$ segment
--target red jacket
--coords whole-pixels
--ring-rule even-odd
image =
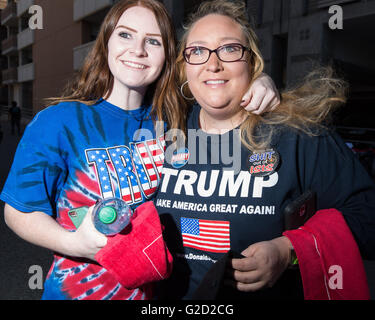
[[[357,300],[370,299],[370,295],[362,259],[359,250],[350,230],[347,225],[341,213],[335,209],[319,210],[315,215],[306,222],[304,226],[298,229],[287,231],[283,233],[291,242],[295,250],[299,262],[299,266],[303,284],[304,296],[305,300]]]

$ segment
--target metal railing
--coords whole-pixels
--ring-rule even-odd
[[[1,24],[4,25],[10,20],[12,19],[16,19],[17,17],[17,7],[16,3],[10,2],[1,12]]]
[[[16,51],[18,50],[17,43],[17,36],[15,35],[11,35],[11,36],[1,42],[1,54],[4,55],[5,55],[11,52]]]
[[[17,16],[19,17],[23,15],[33,4],[34,6],[34,0],[18,0],[17,5]]]
[[[96,41],[92,41],[76,47],[74,48],[73,49],[73,64],[74,70],[79,70],[83,65],[85,58],[92,48],[95,42]]]
[[[2,71],[2,80],[3,84],[13,83],[18,81],[18,72],[17,67],[13,67]]]
[[[321,9],[323,9],[329,7],[333,5],[339,5],[352,2],[357,2],[361,0],[309,0],[308,3],[309,12],[310,11],[315,11]]]

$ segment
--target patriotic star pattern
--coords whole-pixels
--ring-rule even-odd
[[[137,204],[153,196],[156,191],[159,182],[161,178],[161,170],[163,165],[164,157],[165,140],[162,138],[136,143],[132,143],[128,146],[118,146],[105,149],[90,149],[85,151],[87,161],[91,166],[94,171],[100,186],[100,191],[103,198],[116,197],[121,198],[129,204]]]
[[[210,252],[225,253],[230,250],[230,221],[206,220],[181,217],[181,232],[184,246]]]
[[[58,206],[59,207],[58,222],[65,228],[73,231],[75,228],[68,215],[69,210],[75,208],[94,205],[97,198],[121,197],[131,205],[139,203],[152,196],[155,192],[161,176],[160,174],[164,159],[164,153],[165,143],[163,138],[137,143],[131,143],[127,146],[118,146],[107,148],[100,148],[88,149],[84,151],[88,166],[82,171],[77,170],[75,174],[75,181],[68,181],[71,186],[60,198]],[[133,290],[127,290],[118,283],[109,272],[98,265],[92,264],[83,264],[65,257],[56,256],[54,264],[52,268],[54,272],[50,274],[46,283],[52,282],[61,289],[61,293],[74,300],[142,300],[151,298],[151,289],[147,286]]]
[[[152,106],[143,106],[137,110],[125,111],[101,98],[97,103],[88,105],[77,102],[63,102],[49,107],[38,113],[26,129],[18,148],[5,186],[1,194],[3,200],[22,212],[43,212],[55,219],[66,230],[75,231],[75,227],[67,213],[74,208],[93,206],[99,199],[113,197],[123,198],[134,208],[154,195],[160,177],[159,173],[164,155],[164,138],[157,138],[153,120],[150,114]],[[43,299],[52,300],[59,299],[70,300],[101,299],[142,300],[151,298],[150,290],[142,287],[134,290],[126,290],[112,274],[97,264],[84,259],[72,258],[55,254],[53,263],[44,285]]]

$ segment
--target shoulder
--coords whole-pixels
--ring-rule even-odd
[[[46,116],[51,115],[59,115],[61,116],[68,115],[70,116],[79,109],[86,109],[90,108],[90,106],[83,103],[76,101],[72,101],[74,102],[61,102],[57,104],[49,106],[43,110],[39,112],[45,114]]]
[[[78,109],[83,109],[90,107],[80,102],[61,102],[57,104],[49,106],[42,110],[37,113],[34,118],[29,124],[28,127],[36,125],[57,126],[67,121],[72,122],[72,121],[77,113]]]
[[[354,157],[352,152],[343,140],[333,129],[327,128],[311,128],[308,133],[288,127],[280,126],[276,131],[274,142],[277,144],[281,144],[290,143],[295,144],[300,152],[311,154],[315,153],[321,157],[329,157],[334,155],[344,160]]]
[[[52,105],[38,112],[33,119],[27,126],[24,134],[24,138],[30,141],[40,142],[47,141],[57,141],[58,137],[60,137],[62,133],[69,129],[75,130],[79,125],[79,118],[85,119],[85,114],[77,110],[80,108],[87,108],[91,107],[78,102],[63,102],[55,105]]]
[[[322,141],[328,139],[333,136],[336,136],[336,133],[332,129],[325,127],[315,127],[305,128],[305,130],[297,129],[291,127],[286,125],[273,125],[272,128],[274,133],[273,140],[278,142],[284,140],[297,140],[304,143],[308,143]],[[265,130],[268,130],[266,126]]]

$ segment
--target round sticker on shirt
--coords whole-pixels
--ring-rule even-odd
[[[252,153],[248,158],[248,161],[250,166],[249,170],[250,174],[256,177],[261,177],[271,175],[276,170],[279,163],[280,157],[277,151],[271,149],[268,150],[262,151]]]
[[[178,169],[184,166],[188,162],[190,155],[189,151],[187,148],[183,148],[174,151],[171,160],[171,164],[174,168]]]

